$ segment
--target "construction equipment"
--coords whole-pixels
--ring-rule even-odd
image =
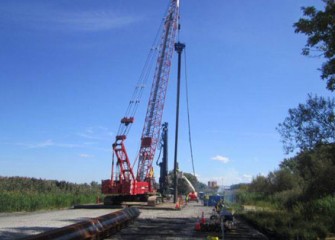
[[[194,201],[198,202],[199,201],[197,192],[196,192],[194,187],[193,185],[183,173],[182,178],[183,179],[187,182],[187,183],[189,187],[191,190],[191,191],[188,195],[188,201]]]
[[[214,195],[210,195],[206,194],[204,198],[204,204],[202,205],[207,206],[215,206],[219,203],[224,201],[224,196],[218,194]]]
[[[133,222],[140,214],[139,208],[130,207],[124,209],[95,218],[88,218],[73,224],[64,227],[58,228],[43,232],[39,234],[30,236],[21,240],[54,240],[56,239],[61,240],[74,240],[78,239],[82,240],[99,239],[104,239],[111,236],[123,227],[126,227],[128,224]]]
[[[168,169],[168,123],[166,122],[162,124],[161,151],[163,151],[162,161],[160,163],[156,163],[160,168],[159,188],[159,191],[163,197],[167,197],[169,193],[169,188]]]
[[[122,118],[119,130],[113,145],[113,149],[116,159],[115,170],[114,167],[114,159],[112,165],[112,174],[111,179],[102,180],[102,193],[105,194],[104,204],[119,204],[123,201],[148,201],[156,198],[157,191],[155,186],[154,179],[153,168],[152,164],[157,146],[159,141],[162,117],[171,65],[171,61],[175,44],[176,34],[179,28],[179,0],[171,0],[167,14],[164,20],[164,25],[159,47],[158,52],[158,56],[153,80],[143,129],[141,139],[140,149],[138,154],[138,158],[134,163],[138,160],[138,166],[136,174],[131,164],[126,149],[125,144],[126,136],[134,120],[134,111],[126,111],[130,113]]]

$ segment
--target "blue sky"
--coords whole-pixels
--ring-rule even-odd
[[[99,181],[110,177],[112,153],[111,148],[120,120],[123,116],[169,0],[91,1],[87,0],[59,1],[33,0],[1,0],[0,7],[0,176],[23,176],[79,182]],[[249,182],[253,177],[275,170],[285,157],[276,127],[288,115],[288,110],[305,101],[309,92],[330,97],[318,70],[323,59],[303,57],[300,52],[306,41],[305,36],[295,34],[292,25],[302,16],[301,7],[312,5],[322,9],[322,1],[310,0],[284,0],[280,1],[258,0],[213,0],[209,1],[181,0],[181,31],[178,39],[186,44],[186,56],[187,70],[183,69],[178,157],[181,171],[193,172],[189,148],[185,94],[185,74],[188,80],[190,112],[195,170],[200,182],[216,181],[220,184],[228,185],[241,182]],[[163,120],[170,123],[169,166],[172,170],[174,137],[176,91],[176,53],[173,64]],[[139,145],[150,88],[149,83],[126,144],[131,160],[135,158]],[[156,178],[159,173],[156,168]]]

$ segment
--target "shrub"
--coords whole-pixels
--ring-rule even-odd
[[[16,177],[8,178],[0,177],[0,212],[34,211],[42,209],[57,209],[70,207],[76,204],[93,203],[96,201],[96,197],[101,197],[100,190],[100,185],[92,182],[91,185],[85,184],[75,184],[62,181],[45,180],[30,178],[24,178]]]

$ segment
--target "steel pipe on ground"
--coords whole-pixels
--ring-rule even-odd
[[[95,218],[93,218],[60,228],[24,238],[24,240],[82,240],[91,239],[98,240],[103,239],[107,237],[116,232],[136,219],[140,214],[139,208],[133,207],[129,207],[122,210],[108,214]]]

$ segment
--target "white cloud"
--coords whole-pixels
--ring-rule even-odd
[[[53,146],[56,144],[52,141],[54,140],[49,139],[47,140],[46,140],[42,142],[38,143],[26,144],[21,144],[24,145],[29,148],[43,148]]]
[[[104,140],[108,139],[113,140],[115,140],[111,137],[115,135],[108,129],[108,128],[100,126],[94,126],[86,128],[83,132],[77,133],[78,136],[88,139],[93,140]]]
[[[95,156],[93,155],[83,153],[78,155],[82,158],[92,158]]]
[[[252,179],[253,176],[249,174],[245,174],[239,173],[236,169],[232,168],[231,169],[227,169],[222,172],[222,175],[211,176],[207,177],[208,176],[202,176],[198,178],[200,182],[206,183],[206,185],[208,181],[217,181],[217,184],[221,186],[221,185],[225,186],[229,186],[234,184],[243,183],[249,183],[253,180]]]
[[[0,145],[11,145],[20,146],[24,148],[25,149],[34,149],[53,148],[57,148],[78,149],[88,149],[96,151],[111,152],[112,152],[112,148],[100,147],[100,145],[96,146],[99,143],[93,142],[87,142],[78,144],[66,143],[62,143],[56,142],[51,139],[49,139],[39,142],[15,142],[17,143],[9,142],[0,142]],[[81,157],[85,157],[85,155],[80,155]],[[90,157],[94,157],[93,155]]]
[[[251,182],[251,181],[253,177],[252,175],[248,174],[243,174],[242,176],[242,180],[245,182]]]
[[[224,163],[228,163],[229,162],[229,158],[227,157],[222,156],[220,155],[216,155],[216,156],[211,158],[212,160],[219,161]]]
[[[64,14],[59,18],[53,19],[54,23],[59,24],[63,26],[73,30],[84,31],[103,31],[121,27],[128,25],[136,21],[135,19],[129,16],[116,16],[113,12],[103,11],[96,11],[92,12],[68,13]]]
[[[8,22],[20,25],[34,30],[43,31],[47,30],[50,31],[77,31],[90,32],[105,31],[126,26],[140,20],[141,16],[133,16],[113,9],[99,8],[94,9],[82,8],[74,4],[70,7],[64,8],[47,1],[40,1],[39,3],[27,2],[23,1],[19,4],[10,3],[4,5],[2,10],[5,14],[0,15],[0,20],[3,22]]]
[[[44,148],[51,147],[68,148],[82,148],[83,146],[78,144],[60,143],[55,143],[52,139],[48,139],[46,140],[41,142],[33,143],[13,143],[16,145],[23,146],[29,149],[33,149]]]

